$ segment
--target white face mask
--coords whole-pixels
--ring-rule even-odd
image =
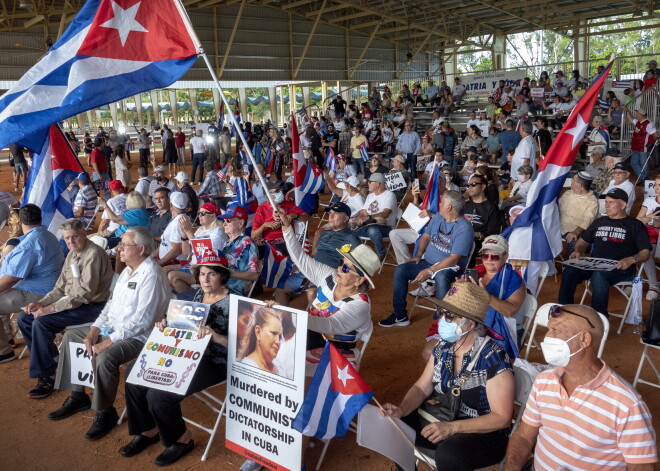
[[[518,182],[523,183],[527,180],[527,176],[525,175],[518,175]]]
[[[565,367],[569,362],[571,357],[583,350],[583,347],[573,353],[570,352],[570,348],[568,342],[579,335],[581,332],[566,340],[564,340],[552,337],[545,337],[544,341],[541,342],[541,347],[543,355],[547,363],[556,366]]]

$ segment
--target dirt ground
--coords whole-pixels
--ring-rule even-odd
[[[0,365],[0,396],[3,439],[0,448],[0,470],[104,470],[113,468],[136,471],[155,467],[153,461],[163,448],[154,446],[134,458],[124,459],[117,451],[130,440],[126,423],[116,427],[108,436],[96,442],[86,441],[83,436],[92,423],[94,412],[87,411],[59,422],[47,420],[47,414],[59,407],[68,395],[64,390],[56,392],[44,400],[29,400],[25,393],[34,386],[35,380],[28,378],[29,357],[27,352],[23,359]],[[385,329],[376,325],[362,364],[361,374],[375,392],[375,396],[380,402],[399,401],[424,368],[420,356],[431,315],[430,311],[418,309],[412,315],[412,323],[409,327]],[[393,470],[394,466],[386,458],[356,444],[355,435],[350,432],[346,436],[331,441],[322,470],[359,470],[370,471]],[[206,462],[199,461],[210,436],[197,428],[191,428],[197,448],[170,468],[174,470],[237,470],[245,458],[224,448],[224,419]],[[607,364],[628,381],[633,381],[642,350],[638,336],[632,333],[632,327],[626,325],[621,335],[615,334],[619,319],[614,319],[603,357]],[[391,313],[392,276],[394,267],[387,265],[382,274],[375,277],[376,290],[371,293],[373,322],[377,322]],[[204,405],[194,398],[187,398],[183,403],[184,416],[211,427],[215,419]],[[652,411],[654,428],[660,431],[660,390],[640,384],[638,390]],[[556,301],[560,278],[547,278],[538,305]],[[0,168],[0,190],[13,191],[10,168],[4,163]],[[308,470],[314,468],[322,447],[318,441],[307,453]],[[621,296],[611,295],[610,312],[623,312],[625,304]],[[531,361],[543,361],[539,350],[533,350],[530,356]],[[123,409],[124,400],[120,393],[115,404],[119,412]],[[305,301],[299,297],[291,306],[304,309]],[[656,364],[660,363],[660,351],[652,350],[651,355]],[[15,351],[18,356],[23,349],[23,341],[18,339]],[[638,199],[633,214],[637,213],[642,197],[638,188]],[[647,367],[642,375],[652,381],[651,370]],[[309,227],[316,228],[319,219],[313,219]],[[218,387],[217,393],[224,396],[224,387]],[[644,301],[644,311],[648,311],[649,301]],[[136,182],[136,166],[132,170]],[[263,297],[271,295],[268,289]]]

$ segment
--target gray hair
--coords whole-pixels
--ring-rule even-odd
[[[147,228],[140,226],[134,226],[128,229],[127,229],[125,233],[135,233],[135,243],[145,247],[145,253],[147,256],[152,253],[155,249],[155,243],[153,238],[151,234]]]
[[[148,169],[145,167],[139,167],[138,170],[138,176],[143,177],[147,176],[148,174]]]
[[[127,210],[142,208],[146,208],[146,203],[142,195],[138,191],[133,190],[128,194],[125,202]]]
[[[60,227],[60,231],[80,231],[85,232],[85,227],[81,220],[74,218],[70,218],[65,220]]]
[[[448,201],[448,202],[452,207],[455,212],[461,216],[463,215],[465,203],[465,199],[461,193],[453,190],[448,190],[444,192],[444,196]]]
[[[527,121],[523,121],[520,126],[521,130],[527,134],[531,134],[533,130],[533,126],[531,122]]]

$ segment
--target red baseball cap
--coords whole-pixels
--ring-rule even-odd
[[[216,215],[217,216],[221,214],[221,210],[214,204],[210,202],[208,202],[203,204],[200,208],[200,210],[204,210],[212,213]]]
[[[125,191],[125,188],[120,180],[114,180],[109,183],[109,186],[110,190],[115,191]]]

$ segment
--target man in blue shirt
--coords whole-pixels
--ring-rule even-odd
[[[0,269],[0,316],[8,316],[31,303],[37,302],[47,294],[54,286],[60,274],[64,259],[63,251],[57,239],[45,226],[41,226],[42,217],[40,208],[33,204],[27,204],[19,210],[19,217],[24,235],[20,237],[20,244],[6,256]],[[0,363],[10,361],[16,358],[4,330],[0,327]]]
[[[404,132],[400,134],[396,147],[397,151],[405,156],[409,171],[412,179],[416,178],[417,174],[417,154],[419,154],[421,150],[421,141],[418,133],[412,130],[412,122],[406,121],[404,128]]]
[[[507,156],[509,151],[515,150],[518,144],[522,139],[520,133],[514,130],[514,122],[508,118],[505,124],[506,130],[498,134],[501,145],[502,158],[503,162],[506,162]]]
[[[439,96],[440,92],[439,87],[435,85],[433,79],[428,79],[428,85],[425,92],[430,105],[431,106],[435,106],[439,100]]]
[[[465,218],[463,214],[465,201],[462,195],[456,191],[449,190],[443,194],[439,207],[439,211],[431,220],[420,237],[416,254],[411,260],[396,267],[394,274],[393,312],[388,318],[378,322],[382,327],[405,326],[411,324],[406,309],[406,298],[409,288],[408,284],[410,280],[421,283],[432,278],[436,285],[436,299],[443,299],[451,284],[466,267],[473,244],[474,232],[471,225]]]

